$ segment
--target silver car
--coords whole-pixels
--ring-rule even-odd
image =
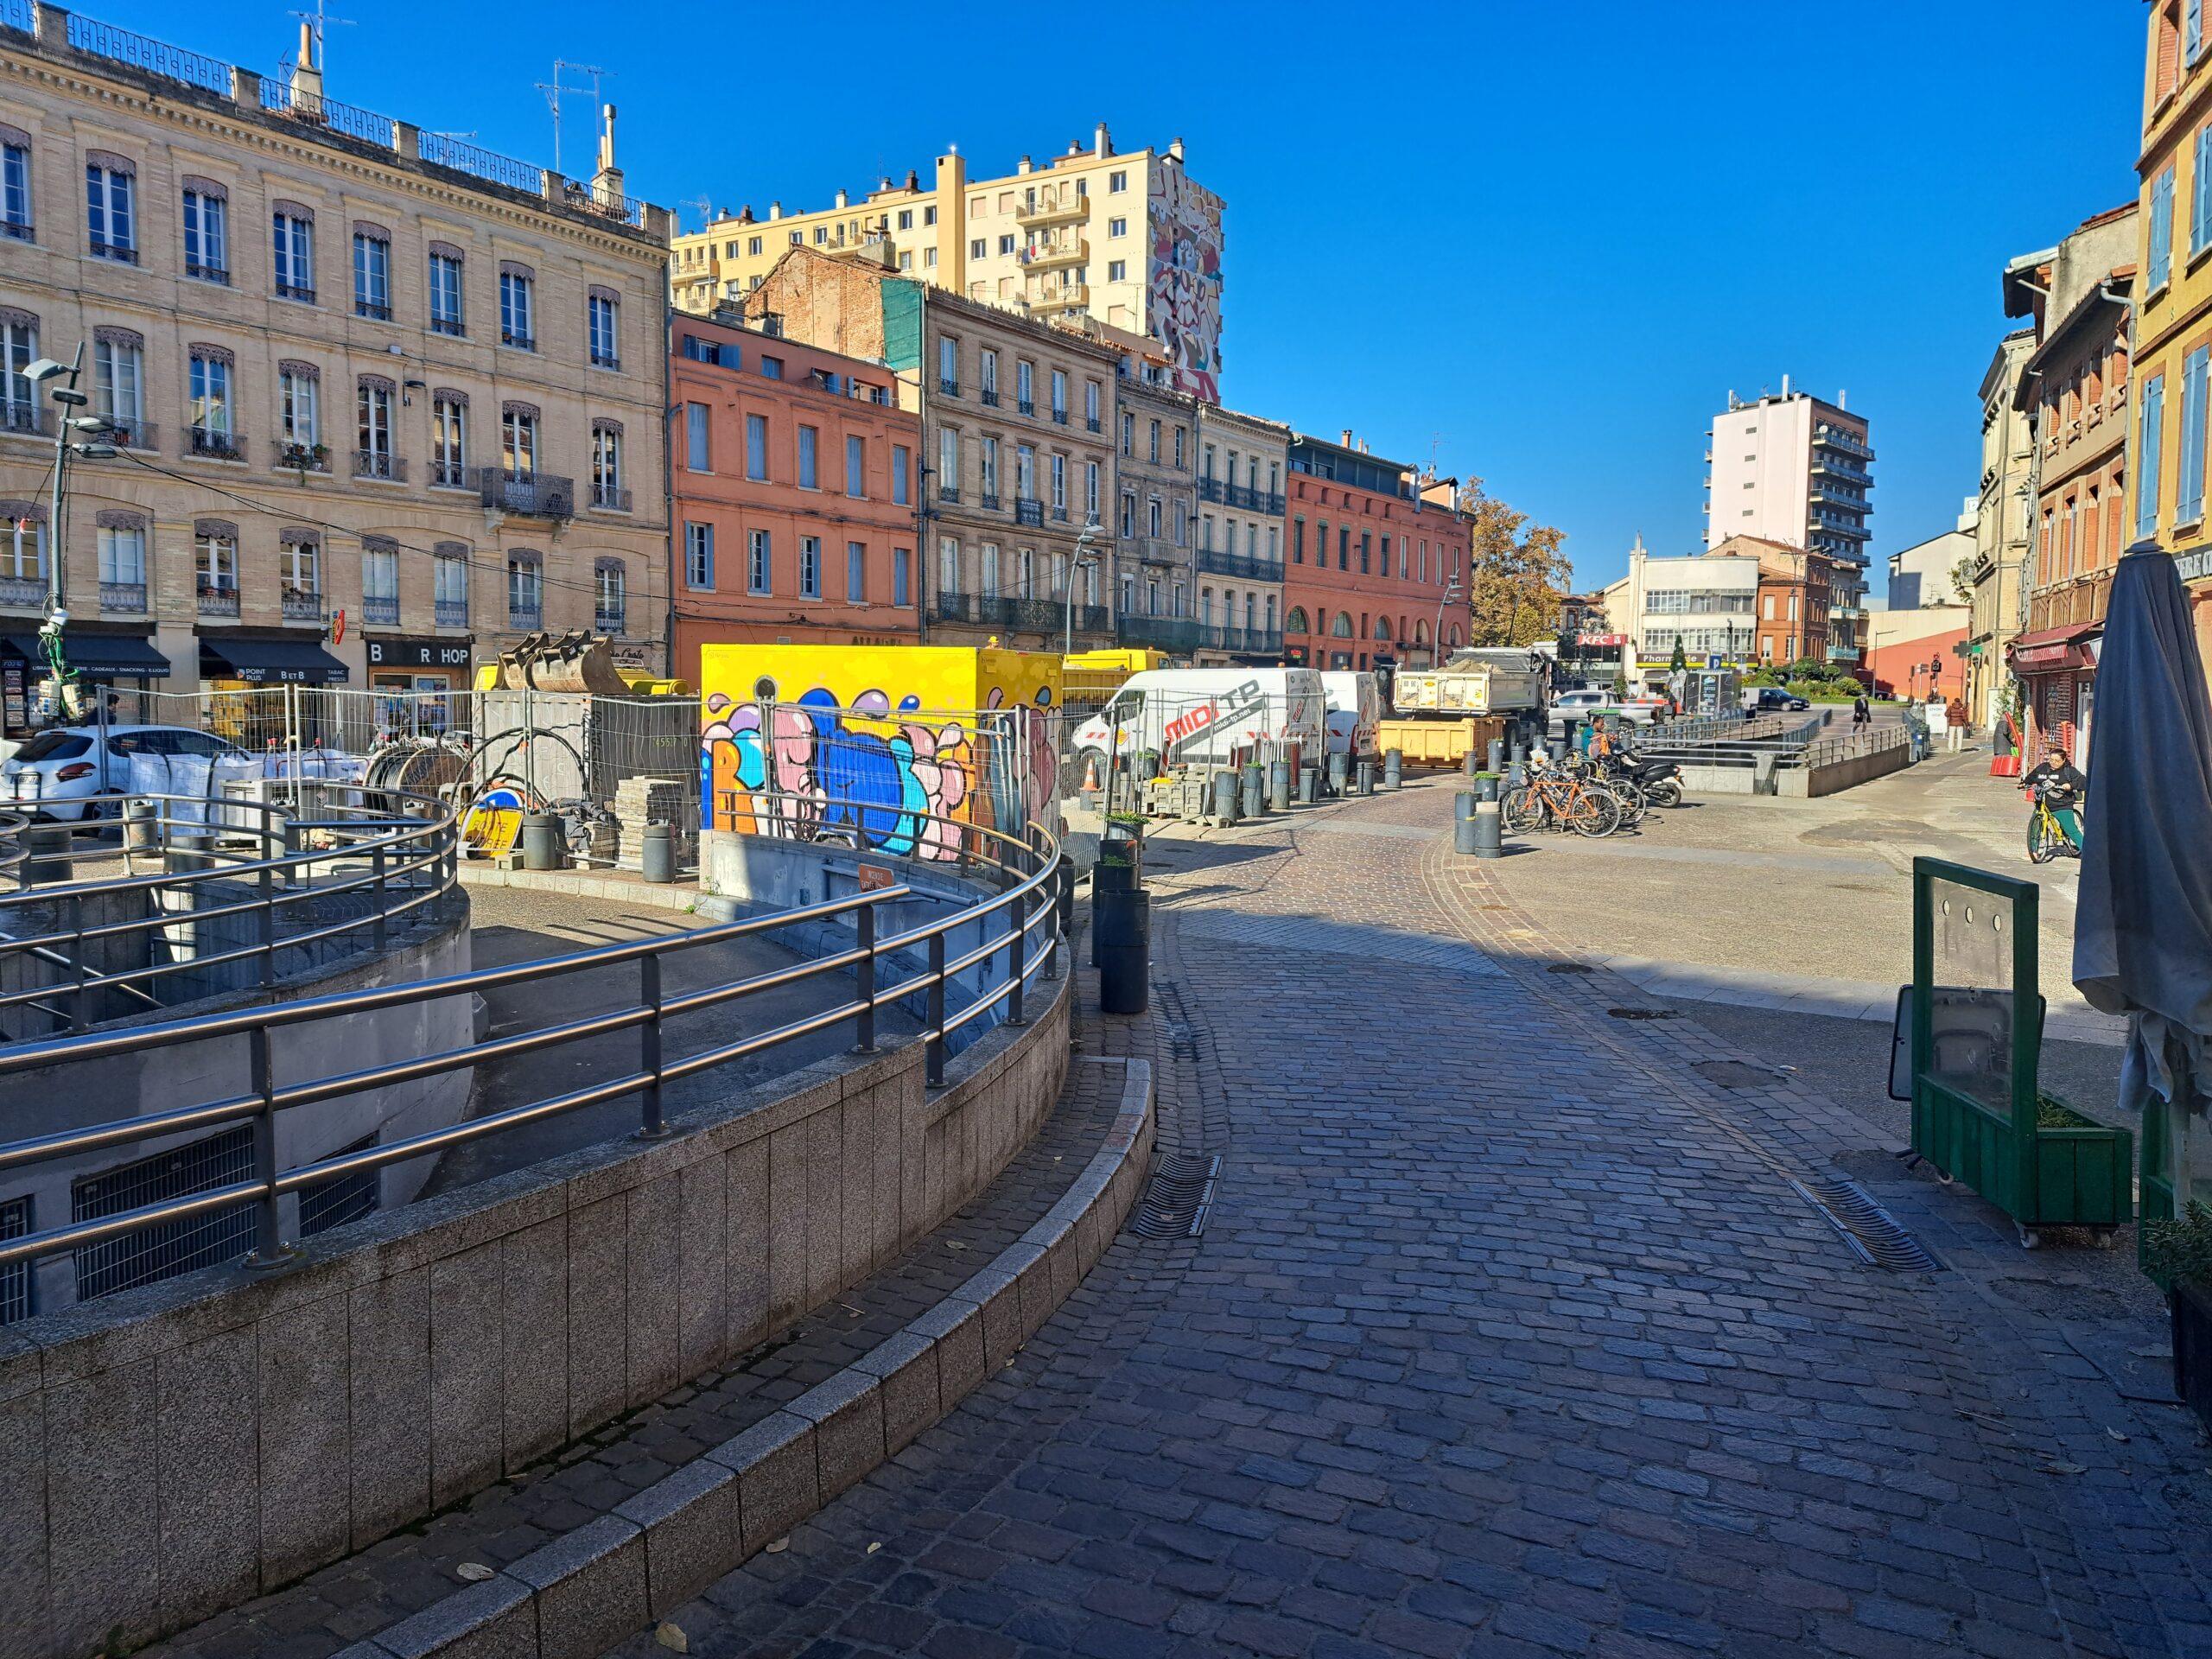
[[[90,810],[97,817],[118,817],[116,803],[89,808],[89,798],[126,791],[131,787],[131,754],[214,758],[245,755],[245,752],[219,738],[193,728],[157,725],[113,725],[106,728],[105,743],[98,726],[51,728],[31,737],[0,766],[0,798],[35,817],[59,822],[81,822]]]

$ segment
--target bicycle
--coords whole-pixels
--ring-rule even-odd
[[[2049,790],[2038,788],[2032,791],[2033,804],[2027,827],[2027,853],[2032,863],[2045,864],[2062,855],[2080,858],[2082,847],[2067,831],[2050,804]]]
[[[1622,823],[1623,810],[1620,798],[1585,769],[1547,765],[1540,766],[1526,784],[1508,791],[1499,804],[1503,827],[1513,833],[1528,834],[1541,827],[1571,830],[1589,838],[1611,835]]]

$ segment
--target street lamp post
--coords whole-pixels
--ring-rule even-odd
[[[1065,602],[1064,643],[1064,656],[1072,654],[1072,617],[1077,584],[1083,569],[1097,563],[1096,556],[1086,556],[1085,550],[1092,542],[1100,528],[1099,521],[1092,519],[1086,523],[1079,533],[1071,563]]]
[[[61,704],[68,674],[63,634],[69,619],[66,607],[66,480],[67,463],[72,455],[90,459],[112,458],[118,451],[106,439],[118,433],[114,423],[101,416],[74,414],[90,401],[75,385],[82,369],[82,341],[68,364],[41,357],[19,371],[23,379],[36,386],[66,375],[68,384],[53,388],[48,396],[59,406],[48,517],[48,592],[39,634],[54,687],[54,702]]]
[[[1440,666],[1442,660],[1441,619],[1446,608],[1459,601],[1462,591],[1459,577],[1455,575],[1449,579],[1445,593],[1440,596],[1433,628],[1431,648],[1431,668]]]

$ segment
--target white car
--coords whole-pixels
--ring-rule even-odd
[[[1608,690],[1586,689],[1561,692],[1551,702],[1548,713],[1548,734],[1554,738],[1564,736],[1568,718],[1586,723],[1594,713],[1623,715],[1637,726],[1648,726],[1658,719],[1665,705],[1661,699],[1654,696],[1617,697]]]
[[[87,798],[122,793],[131,789],[131,755],[191,756],[210,760],[225,756],[245,757],[245,752],[220,738],[188,728],[156,725],[114,725],[107,728],[105,746],[98,726],[55,727],[35,734],[0,766],[0,801],[37,818],[76,823],[88,816]],[[95,817],[119,817],[117,804],[110,802],[95,810]]]

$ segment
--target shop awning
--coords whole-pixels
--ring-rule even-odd
[[[347,666],[312,641],[201,636],[202,678],[233,679],[251,683],[288,683],[323,684],[346,682],[349,676]]]
[[[2008,658],[2015,672],[2027,674],[2093,667],[2095,662],[2082,641],[2102,632],[2102,621],[2092,621],[2035,631],[2017,635],[2007,645]]]
[[[68,666],[81,674],[124,677],[166,678],[173,674],[170,663],[145,636],[64,631],[64,657]],[[29,663],[43,665],[46,657],[36,633],[12,633],[0,636],[0,645]]]

